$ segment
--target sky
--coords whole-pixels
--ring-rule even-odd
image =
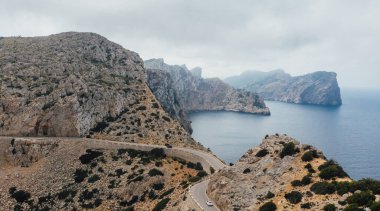
[[[81,0],[0,0],[0,36],[37,36],[48,35],[66,31],[93,32],[100,34],[130,50],[137,52],[143,59],[162,58],[169,64],[185,64],[190,68],[197,66],[203,67],[203,77],[218,77],[223,78],[249,70],[269,71],[275,69],[282,69],[293,75],[301,75],[320,70],[337,72],[339,84],[343,87],[380,89],[380,1],[376,0],[228,0]]]

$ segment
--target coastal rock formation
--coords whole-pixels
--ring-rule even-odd
[[[318,210],[322,210],[326,205],[341,208],[349,206],[357,202],[358,194],[365,194],[369,200],[358,206],[367,207],[373,204],[376,198],[380,198],[380,182],[375,180],[367,179],[356,181],[352,181],[340,166],[332,160],[328,161],[324,156],[321,151],[309,145],[302,145],[296,140],[285,135],[275,135],[271,136],[267,136],[258,147],[248,150],[235,165],[227,169],[223,169],[212,176],[207,190],[209,195],[216,203],[221,210],[259,210],[260,206],[263,210],[275,210],[262,208],[275,207],[279,210],[301,210],[305,209]]]
[[[280,101],[284,102],[304,104],[329,105],[337,106],[342,104],[339,85],[336,78],[337,74],[333,72],[320,71],[300,76],[293,77],[282,70],[276,70],[271,72],[249,71],[245,72],[240,75],[227,78],[224,81],[238,88],[243,88],[251,91],[256,92],[266,100]]]
[[[1,38],[0,46],[0,135],[15,136],[86,136],[99,137],[119,140],[163,144],[169,142],[176,145],[197,145],[183,128],[165,112],[148,87],[145,80],[145,72],[141,58],[136,53],[129,51],[97,34],[68,32],[49,36],[28,38],[17,37]]]
[[[258,95],[248,91],[233,88],[219,79],[215,78],[205,79],[201,78],[201,69],[197,68],[189,71],[185,65],[169,65],[165,63],[163,59],[153,59],[143,62],[147,71],[147,80],[149,86],[166,111],[174,118],[180,119],[180,120],[186,128],[190,128],[186,124],[187,120],[182,118],[184,113],[195,111],[230,111],[243,112],[257,114],[269,115],[270,113],[264,102]]]

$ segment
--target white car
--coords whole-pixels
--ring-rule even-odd
[[[213,206],[213,202],[211,201],[206,201],[206,204],[209,206]]]

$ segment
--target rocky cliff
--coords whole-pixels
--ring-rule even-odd
[[[380,203],[375,201],[380,199],[380,182],[369,179],[364,179],[357,181],[352,181],[343,169],[335,161],[327,160],[321,151],[309,145],[305,145],[301,144],[296,140],[285,135],[273,135],[265,138],[260,145],[247,151],[235,165],[227,169],[223,169],[212,176],[207,191],[209,195],[217,204],[221,210],[302,210],[306,209],[315,210],[322,210],[326,207],[334,208],[356,207],[363,207],[378,206]]]
[[[12,37],[0,39],[0,135],[19,136],[87,136],[100,137],[120,140],[161,144],[169,142],[176,145],[196,145],[185,130],[165,112],[148,87],[145,80],[145,72],[141,58],[135,53],[125,49],[101,36],[91,33],[81,33],[69,32],[43,37],[24,38],[20,37]]]
[[[263,100],[258,95],[251,92],[233,88],[217,78],[205,79],[201,78],[201,69],[195,68],[190,72],[185,65],[169,65],[165,63],[163,59],[152,59],[144,62],[145,67],[147,70],[147,77],[148,85],[161,103],[166,111],[171,114],[173,118],[183,119],[183,113],[195,111],[216,111],[221,110],[243,112],[258,114],[269,115],[270,113]],[[187,129],[186,120],[181,120]]]
[[[319,71],[301,76],[293,77],[281,70],[276,70],[271,72],[249,71],[245,72],[240,75],[227,78],[224,81],[235,87],[243,88],[257,93],[265,99],[292,103],[324,105],[341,105],[342,103],[339,86],[336,77],[337,77],[336,73],[332,72]]]

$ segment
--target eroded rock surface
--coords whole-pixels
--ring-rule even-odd
[[[242,88],[255,92],[256,92],[266,100],[280,101],[284,102],[304,104],[331,105],[336,106],[342,104],[339,85],[338,87],[337,74],[333,72],[320,71],[300,76],[293,77],[282,70],[276,70],[271,72],[249,71],[245,72],[238,76],[229,77],[223,80],[235,87]]]
[[[136,53],[129,51],[99,35],[91,33],[83,33],[69,32],[43,37],[34,37],[30,38],[14,37],[0,39],[0,135],[13,136],[91,136],[123,141],[130,141],[161,144],[169,142],[174,145],[197,145],[183,128],[165,112],[148,87],[145,80],[145,72],[141,58]]]
[[[190,71],[185,65],[169,65],[165,63],[163,59],[152,59],[144,62],[144,64],[147,69],[147,77],[148,85],[161,103],[166,111],[174,118],[179,119],[183,126],[189,130],[189,125],[183,114],[194,111],[230,111],[243,112],[257,114],[269,115],[270,113],[263,100],[257,94],[247,91],[233,88],[217,78],[203,79],[201,76],[201,68],[195,68]]]

